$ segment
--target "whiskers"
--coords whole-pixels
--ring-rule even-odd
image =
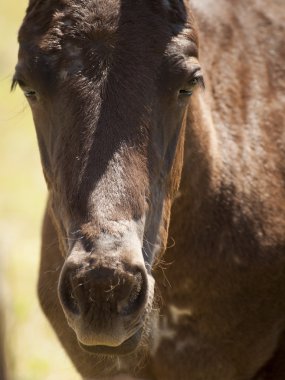
[[[115,285],[111,284],[109,289],[104,291],[105,293],[109,293],[111,292],[120,285],[120,281],[121,281],[119,276],[118,275],[118,279],[116,284]]]

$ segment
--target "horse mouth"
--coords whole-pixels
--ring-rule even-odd
[[[95,345],[93,346],[85,345],[78,341],[79,346],[85,351],[90,354],[113,355],[126,355],[131,353],[136,350],[140,343],[143,330],[143,328],[140,328],[137,332],[118,346],[114,347],[113,346]]]

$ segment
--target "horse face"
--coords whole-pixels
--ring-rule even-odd
[[[145,322],[152,309],[154,286],[151,270],[154,262],[164,250],[166,245],[171,203],[178,186],[182,167],[184,122],[187,107],[194,88],[202,81],[197,55],[197,42],[191,19],[186,19],[183,3],[174,9],[163,2],[159,5],[149,1],[135,2],[131,1],[87,1],[81,9],[73,2],[67,5],[60,1],[31,2],[19,34],[20,50],[15,80],[22,88],[32,109],[45,177],[49,188],[50,210],[57,229],[65,261],[61,271],[58,293],[67,321],[75,332],[81,347],[90,352],[103,353],[126,353],[136,348],[145,332]]]

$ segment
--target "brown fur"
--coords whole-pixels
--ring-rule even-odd
[[[44,112],[38,104],[32,106],[50,197],[44,222],[39,294],[42,306],[67,352],[83,378],[94,379],[127,373],[131,376],[152,380],[284,380],[285,268],[284,106],[285,74],[284,57],[285,10],[281,0],[269,5],[265,0],[239,1],[191,1],[190,6],[197,20],[197,26],[185,1],[161,1],[88,1],[77,6],[73,0],[32,0],[20,33],[21,50],[16,79],[21,83],[22,77],[43,96]],[[138,220],[145,214],[144,246],[146,267],[154,264],[152,271],[156,281],[156,292],[162,298],[158,318],[154,307],[145,322],[148,337],[134,353],[118,357],[87,354],[79,348],[74,331],[68,326],[59,301],[57,287],[60,271],[72,246],[71,235],[66,233],[69,222],[80,228],[82,236],[91,246],[102,231],[110,234],[107,221],[114,218]],[[197,56],[197,34],[199,38],[199,61],[204,72],[206,91],[196,88],[186,112],[176,109],[169,92],[181,78],[169,63],[172,49],[181,49],[182,43],[174,44],[175,39],[192,41],[191,56]],[[82,47],[85,61],[68,66]],[[55,79],[55,72],[65,69],[63,82]],[[98,218],[101,209],[105,209],[105,218]],[[71,40],[74,51],[65,50]],[[95,56],[87,57],[86,52],[93,50]],[[161,258],[169,240],[171,246]],[[153,248],[158,246],[156,257],[152,256]],[[118,174],[118,166],[124,170]]]

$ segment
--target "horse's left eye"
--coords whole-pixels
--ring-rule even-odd
[[[203,76],[201,75],[197,75],[190,80],[184,88],[180,89],[179,94],[181,96],[191,96],[193,93],[194,88],[198,85],[204,87],[204,83]]]

